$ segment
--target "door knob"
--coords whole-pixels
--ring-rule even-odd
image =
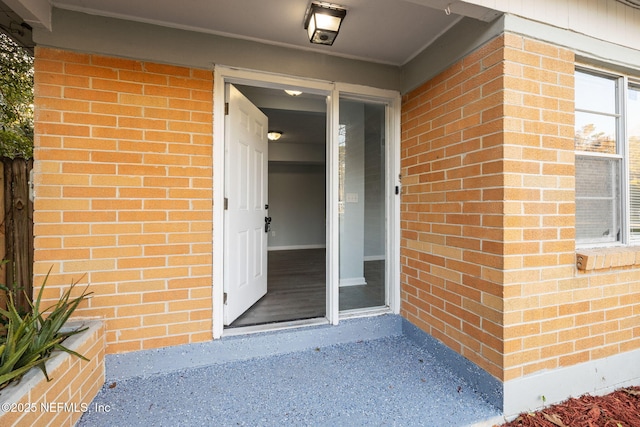
[[[268,233],[270,231],[271,217],[265,217],[265,232]]]

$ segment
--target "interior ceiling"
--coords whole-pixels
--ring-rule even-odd
[[[107,16],[257,41],[272,44],[400,66],[409,61],[465,15],[489,20],[496,16],[485,9],[459,1],[445,0],[341,0],[340,5],[348,10],[337,38],[333,46],[314,45],[309,42],[304,25],[304,19],[311,0],[186,0],[182,1],[168,0],[52,0],[51,4],[55,7],[103,16]]]
[[[276,110],[264,108],[262,110],[268,118],[269,122],[269,129],[283,132],[282,136],[277,143],[314,144],[324,145],[326,141],[326,114],[322,113],[294,110]]]
[[[294,97],[286,94],[283,90],[240,85],[235,85],[238,90],[267,115],[269,123],[269,130],[277,130],[284,133],[278,143],[315,144],[325,144],[326,138],[326,98],[323,96],[305,93]]]

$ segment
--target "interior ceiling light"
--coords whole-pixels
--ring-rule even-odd
[[[293,90],[283,90],[289,95],[295,97],[301,95],[302,93],[301,91]]]
[[[277,141],[282,136],[283,132],[281,131],[274,130],[270,130],[267,135],[268,139],[271,141]]]
[[[310,5],[305,21],[305,28],[308,32],[308,36],[311,43],[317,44],[332,45],[337,37],[342,21],[346,15],[347,10],[337,5],[322,3],[314,3]]]

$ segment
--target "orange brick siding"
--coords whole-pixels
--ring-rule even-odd
[[[559,298],[565,286],[572,288],[575,282],[575,179],[574,146],[574,54],[562,48],[513,35],[505,35],[503,52],[505,67],[505,118],[509,124],[504,133],[505,208],[505,233],[503,245],[504,269],[503,283],[504,289],[504,380],[521,377],[543,369],[551,369],[567,365],[562,359],[575,351],[571,337],[565,334],[574,327],[566,322],[571,316],[571,309]]]
[[[640,273],[630,268],[598,275],[578,275],[575,250],[574,105],[574,54],[561,48],[506,33],[483,46],[430,81],[403,97],[401,150],[403,190],[401,213],[402,315],[504,382],[545,369],[552,369],[639,348]]]
[[[99,317],[105,320],[108,353],[113,353],[204,341],[212,339],[212,146],[213,76],[210,70],[194,69],[37,47],[35,63],[35,207],[34,219],[36,284],[40,284],[48,270],[52,269],[45,291],[45,298],[54,299],[73,281],[88,283],[93,296],[78,312],[78,316]]]
[[[574,104],[574,55],[567,50],[507,33],[495,38],[419,88],[403,96],[401,158],[403,188],[401,210],[401,315],[504,382],[542,370],[557,368],[640,348],[640,271],[633,263],[619,262],[579,271],[576,266],[575,237]],[[106,326],[107,352],[114,353],[205,341],[212,339],[212,128],[213,92],[211,71],[179,67],[43,48],[36,48],[35,228],[35,269],[37,286],[52,268],[44,298],[54,300],[73,280],[89,284],[94,294],[77,315],[103,318]]]
[[[403,97],[401,161],[403,189],[401,211],[401,256],[402,316],[497,377],[501,377],[504,350],[503,333],[503,291],[505,201],[504,127],[508,125],[504,112],[505,91],[503,82],[505,69],[502,53],[503,37],[491,42],[422,86]]]

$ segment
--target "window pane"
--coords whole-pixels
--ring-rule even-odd
[[[619,185],[620,165],[621,161],[617,159],[601,158],[586,156],[576,156],[576,239],[578,244],[614,242],[619,240],[620,222],[620,192]]]
[[[640,239],[640,86],[630,86],[628,93],[628,115],[627,119],[628,129],[629,151],[630,207],[630,229],[632,239]]]
[[[575,72],[575,109],[594,111],[609,114],[617,114],[616,103],[616,79],[599,76],[578,71]]]
[[[617,154],[616,143],[616,126],[617,118],[609,116],[580,112],[575,112],[575,149],[581,151],[596,152],[600,153],[613,154]]]

